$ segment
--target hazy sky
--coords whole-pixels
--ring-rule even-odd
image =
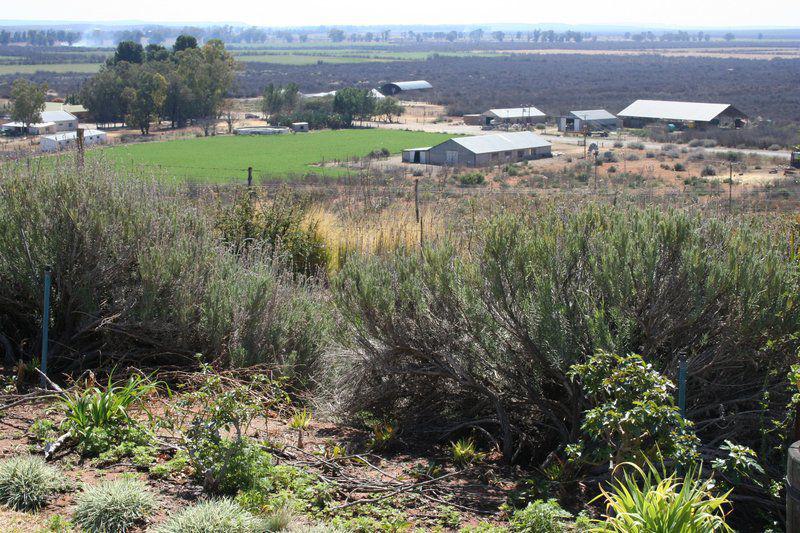
[[[800,27],[800,0],[568,0],[398,0],[305,0],[293,1],[257,0],[136,0],[132,2],[113,0],[0,0],[0,19],[7,20],[135,21],[158,22],[239,22],[252,25],[273,26],[400,24],[434,24],[553,23],[611,25],[651,25],[681,27]]]

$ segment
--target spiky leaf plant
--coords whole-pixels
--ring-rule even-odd
[[[43,506],[47,500],[64,487],[63,477],[57,469],[46,464],[40,457],[32,456],[18,456],[3,460],[0,464],[0,502],[13,509],[24,511],[37,509]]]
[[[108,481],[95,486],[88,487],[78,496],[75,514],[75,521],[86,533],[124,533],[143,523],[152,513],[156,505],[156,500],[142,481],[134,479],[123,479]]]

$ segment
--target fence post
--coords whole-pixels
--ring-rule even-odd
[[[800,441],[791,445],[788,451],[786,481],[786,533],[800,533]]]
[[[44,272],[44,287],[43,302],[42,325],[41,367],[42,376],[40,380],[43,387],[46,386],[47,362],[48,355],[49,335],[50,304],[51,278],[52,268],[46,265]]]
[[[76,133],[77,147],[77,166],[79,170],[84,168],[84,128],[78,128]]]
[[[252,172],[253,168],[252,167],[248,167],[247,170],[247,183],[248,187],[252,187]]]

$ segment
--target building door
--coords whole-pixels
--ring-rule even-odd
[[[420,153],[419,151],[415,151],[414,153],[413,162],[416,163],[420,163]]]
[[[454,166],[458,164],[458,151],[452,151],[448,150],[447,152],[446,150],[446,164],[448,165],[452,165]]]

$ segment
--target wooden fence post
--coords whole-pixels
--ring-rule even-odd
[[[78,128],[76,132],[77,150],[77,162],[76,160],[78,170],[83,169],[84,165],[84,128]]]
[[[786,481],[786,533],[800,533],[800,440],[791,445],[788,452]]]

